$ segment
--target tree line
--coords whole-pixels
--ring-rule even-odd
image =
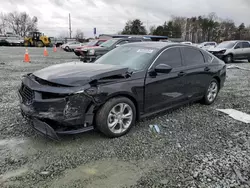
[[[38,21],[38,19],[36,16],[32,17],[30,16],[25,12],[12,12],[8,13],[0,13],[0,34],[4,34],[8,31],[13,33],[22,37],[26,36],[29,32],[34,31],[38,31],[37,25]]]
[[[222,19],[218,17],[215,13],[211,13],[205,16],[183,17],[179,17],[173,16],[172,19],[167,22],[165,22],[161,25],[155,26],[150,27],[149,31],[147,31],[141,20],[137,19],[127,22],[121,34],[132,34],[136,35],[139,34],[143,35],[147,34],[167,36],[170,38],[182,38],[183,40],[190,41],[194,43],[198,43],[206,41],[214,41],[218,42],[226,40],[250,40],[250,26],[246,27],[244,23],[241,23],[238,27],[233,20],[227,19]]]

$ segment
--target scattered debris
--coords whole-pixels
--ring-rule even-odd
[[[228,64],[227,69],[238,69],[250,71],[250,69],[238,66],[234,65],[229,65]]]
[[[250,115],[240,111],[232,109],[215,109],[217,110],[226,114],[227,114],[234,119],[245,123],[250,123]]]
[[[180,143],[177,143],[177,147],[180,148],[181,148],[181,147]]]
[[[40,172],[40,176],[41,175],[47,176],[50,175],[50,172],[48,171],[44,171]]]
[[[240,171],[234,166],[232,167],[236,175],[241,183],[248,184],[250,187],[250,182],[247,182],[242,176]]]
[[[160,133],[160,129],[158,125],[149,125],[150,131],[154,133]]]

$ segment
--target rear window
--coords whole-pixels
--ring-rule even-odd
[[[204,60],[203,54],[198,50],[193,48],[183,47],[181,48],[183,57],[185,64],[189,66],[196,65],[204,64],[205,61]]]
[[[206,63],[211,63],[213,59],[213,56],[205,52],[202,53],[204,57]]]

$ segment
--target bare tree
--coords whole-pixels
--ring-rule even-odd
[[[9,27],[14,33],[23,37],[27,35],[27,33],[33,31],[37,31],[37,24],[38,20],[37,17],[35,17],[31,18],[26,12],[17,13],[19,12],[11,12],[13,13],[9,13],[6,17],[6,20]]]
[[[76,32],[75,38],[78,39],[84,39],[84,33],[81,29],[77,29]]]
[[[2,13],[0,13],[0,34],[2,34],[6,32],[7,24],[6,19],[6,15]]]

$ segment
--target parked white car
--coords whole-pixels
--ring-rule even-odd
[[[198,47],[203,49],[206,50],[213,48],[217,46],[217,43],[215,42],[204,42],[200,44],[199,43]]]
[[[183,44],[192,45],[192,42],[186,41],[180,43]]]
[[[69,42],[67,43],[62,45],[61,48],[65,51],[69,52],[73,52],[75,48],[76,49],[77,48],[86,45],[83,43],[81,43],[77,41],[71,41],[73,42]]]

